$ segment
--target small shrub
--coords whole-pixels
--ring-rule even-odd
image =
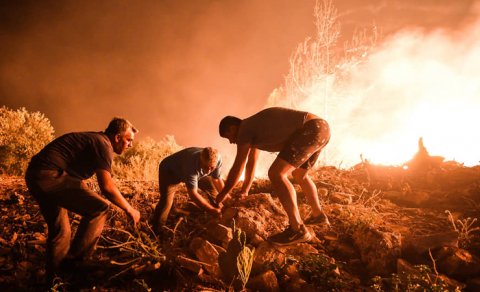
[[[113,165],[113,172],[115,176],[122,179],[133,180],[153,181],[158,179],[158,167],[161,160],[166,157],[180,150],[182,147],[177,144],[173,136],[168,135],[160,141],[156,141],[151,138],[147,138],[135,144],[123,154],[115,157]]]
[[[382,221],[381,217],[376,213],[372,211],[372,209],[359,204],[355,204],[353,205],[349,205],[341,209],[339,214],[337,218],[342,223],[339,227],[342,231],[342,235],[348,237],[352,236],[356,230],[377,226]]]
[[[23,108],[16,110],[7,109],[4,105],[0,110],[0,173],[12,175],[22,175],[25,171],[32,156],[38,152],[48,143],[53,139],[54,130],[48,118],[39,112],[30,112]]]
[[[433,273],[429,267],[425,265],[415,265],[415,272],[409,273],[403,272],[399,274],[392,274],[391,278],[382,278],[377,276],[372,279],[373,284],[371,286],[374,291],[430,291],[434,292],[439,291],[460,291],[460,287],[450,287],[444,283],[444,282],[438,275]]]
[[[460,219],[454,220],[453,216],[449,210],[444,211],[448,214],[448,218],[453,228],[458,234],[458,239],[460,247],[468,249],[472,245],[473,237],[473,232],[480,232],[480,227],[476,227],[472,226],[477,222],[477,218],[473,218],[469,217],[465,219],[461,220]]]
[[[298,263],[298,270],[307,282],[311,284],[316,288],[323,290],[347,290],[351,285],[347,279],[342,276],[337,265],[333,259],[324,254],[310,254],[301,258]]]

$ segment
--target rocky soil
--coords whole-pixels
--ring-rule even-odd
[[[477,220],[480,216],[480,167],[465,167],[456,163],[432,159],[413,162],[407,168],[370,165],[366,160],[348,171],[326,166],[312,173],[331,225],[308,227],[316,236],[311,242],[282,247],[275,246],[266,241],[269,236],[284,229],[288,224],[286,215],[267,180],[256,180],[249,197],[228,203],[220,218],[213,218],[201,211],[189,201],[183,186],[178,186],[178,193],[163,238],[158,238],[152,233],[148,222],[158,198],[157,182],[118,181],[121,191],[142,212],[143,221],[136,230],[128,223],[124,214],[113,207],[95,255],[96,264],[75,274],[67,274],[55,281],[52,291],[162,291],[166,290],[209,291],[241,290],[254,291],[317,291],[321,290],[344,291],[381,291],[417,289],[428,291],[449,290],[480,291],[480,228]],[[46,232],[46,227],[37,205],[28,193],[22,178],[2,176],[0,180],[0,290],[5,291],[46,291],[49,287],[43,281]],[[308,218],[310,209],[299,187],[295,184],[302,218]],[[73,229],[78,225],[79,217],[71,215]]]

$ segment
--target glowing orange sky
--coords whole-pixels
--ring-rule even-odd
[[[23,106],[32,111],[41,111],[51,120],[57,134],[72,131],[103,129],[112,116],[125,116],[142,131],[139,137],[148,136],[158,139],[168,134],[174,135],[179,144],[186,146],[211,144],[222,148],[230,146],[217,136],[217,124],[220,118],[228,114],[244,117],[262,109],[271,91],[281,85],[289,67],[288,60],[296,45],[314,32],[312,12],[315,1],[294,0],[234,1],[197,0],[193,1],[83,1],[61,2],[52,1],[28,1],[1,6],[0,14],[0,104],[15,108]],[[354,27],[376,24],[386,36],[398,30],[421,26],[432,30],[439,27],[459,28],[476,16],[473,12],[476,1],[425,0],[421,1],[388,1],[376,0],[347,1],[333,1],[338,10],[342,32],[347,39]]]

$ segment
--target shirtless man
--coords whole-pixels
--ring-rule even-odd
[[[271,236],[269,240],[279,245],[285,245],[309,241],[312,237],[299,214],[296,192],[288,177],[291,173],[305,193],[313,212],[305,224],[329,224],[327,216],[323,212],[318,196],[317,189],[308,172],[314,165],[321,151],[330,139],[330,132],[328,122],[311,113],[278,107],[271,107],[263,110],[243,120],[232,116],[227,116],[221,120],[219,127],[220,136],[229,140],[230,143],[237,144],[237,151],[234,163],[227,177],[224,188],[218,195],[216,200],[219,204],[230,197],[229,193],[239,180],[241,173],[245,168],[245,179],[241,191],[242,195],[247,195],[253,181],[255,169],[260,150],[279,153],[269,169],[268,174],[273,186],[274,191],[278,196],[283,207],[288,215],[290,226],[281,233]]]

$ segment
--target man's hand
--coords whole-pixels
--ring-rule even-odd
[[[217,205],[219,205],[219,206],[223,203],[231,199],[231,195],[227,193],[228,194],[223,194],[221,193],[217,195],[216,200]]]
[[[99,186],[103,194],[114,204],[126,212],[127,214],[132,220],[135,225],[139,222],[140,218],[140,212],[131,206],[128,202],[122,195],[116,186],[111,176],[110,172],[103,169],[97,169],[96,174],[99,184]]]
[[[248,191],[242,191],[238,193],[235,196],[236,199],[243,199],[247,197],[248,195]]]
[[[135,225],[139,222],[140,218],[140,212],[136,209],[132,207],[133,208],[128,209],[127,214],[133,222],[134,226]]]
[[[221,217],[222,214],[221,210],[222,212],[222,208],[220,207],[218,208],[213,208],[208,210],[209,213],[216,217]]]

